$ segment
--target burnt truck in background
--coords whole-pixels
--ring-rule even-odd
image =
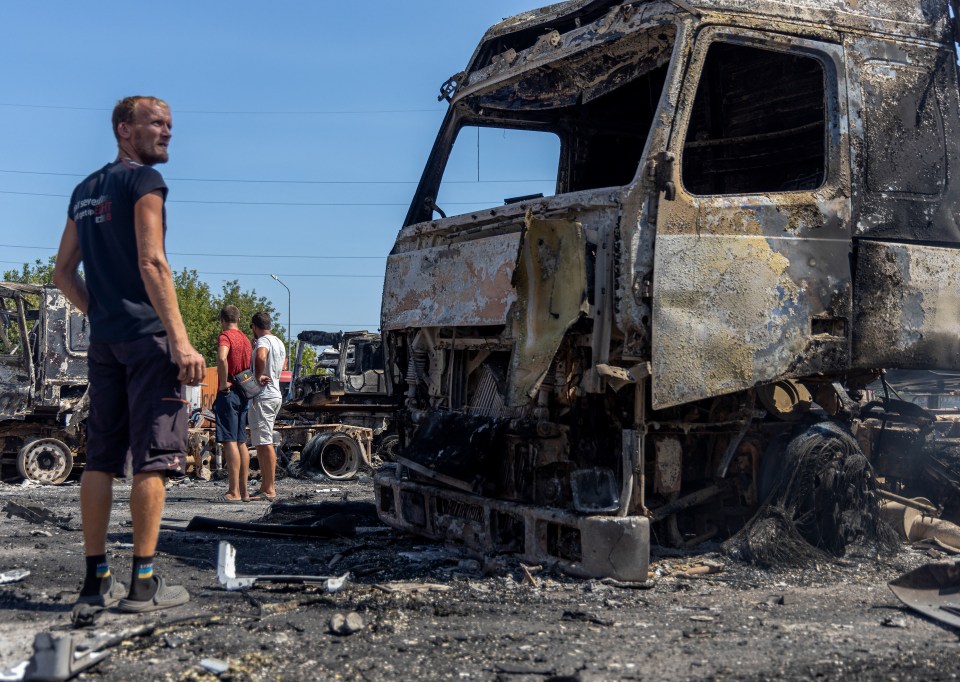
[[[352,478],[362,466],[373,467],[381,459],[391,459],[398,439],[395,429],[395,406],[388,398],[381,335],[365,331],[333,332],[306,330],[298,334],[291,379],[291,396],[281,407],[278,429],[282,436],[281,455],[289,461],[298,461],[300,470],[316,470],[335,480]],[[304,366],[304,351],[309,346],[327,349],[317,359],[315,368]]]
[[[863,436],[862,421],[895,421],[903,404],[892,400],[860,416],[859,392],[887,368],[960,369],[960,227],[958,217],[960,142],[955,35],[946,1],[839,0],[573,0],[517,15],[489,29],[465,69],[443,85],[448,111],[386,268],[381,318],[391,392],[400,410],[398,467],[380,469],[374,480],[380,517],[388,524],[427,536],[459,541],[481,552],[514,552],[583,575],[646,580],[650,542],[679,545],[728,536],[747,520],[766,495],[762,474],[773,443],[802,434],[828,449],[844,436],[819,425],[840,423],[844,433]],[[481,132],[503,136],[521,131],[556,137],[553,189],[447,218],[442,193],[456,152],[478,144]],[[517,145],[513,167],[521,178],[540,147]]]
[[[5,465],[15,465],[20,477],[40,483],[60,483],[67,479],[76,464],[82,464],[85,448],[85,420],[88,412],[87,389],[87,351],[89,344],[89,329],[86,317],[55,287],[2,281],[0,285],[0,461]]]

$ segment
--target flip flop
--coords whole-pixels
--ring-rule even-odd
[[[119,600],[118,609],[128,613],[142,613],[174,607],[187,603],[190,599],[188,591],[184,587],[175,585],[167,585],[164,579],[155,577],[158,584],[156,594],[150,600],[134,600],[127,598]]]
[[[263,501],[274,502],[276,499],[276,494],[272,495],[268,495],[260,492],[258,492],[251,495],[249,499],[252,501]]]
[[[105,607],[108,608],[114,605],[126,594],[127,590],[123,583],[115,579],[114,575],[111,572],[110,579],[110,584],[106,593],[102,595],[82,596],[78,597],[76,603]]]
[[[221,493],[211,500],[215,503],[237,504],[241,504],[244,500],[240,499],[232,499],[227,497],[225,493]]]

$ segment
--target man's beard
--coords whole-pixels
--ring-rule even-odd
[[[167,162],[169,158],[169,154],[165,148],[156,149],[147,147],[139,137],[134,140],[134,148],[143,164],[152,166],[153,165]]]

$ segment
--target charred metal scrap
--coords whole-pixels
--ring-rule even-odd
[[[645,580],[650,542],[678,545],[730,538],[759,513],[750,530],[780,519],[797,535],[796,547],[838,555],[857,543],[888,544],[890,536],[879,517],[878,488],[921,494],[925,485],[956,496],[950,435],[934,427],[938,417],[869,387],[885,368],[960,370],[960,228],[958,224],[960,124],[954,32],[946,1],[734,0],[574,0],[518,15],[489,29],[465,69],[443,85],[450,106],[387,264],[382,306],[386,378],[401,421],[398,465],[375,476],[379,513],[386,523],[431,537],[453,539],[484,552],[516,552],[533,561],[553,560],[574,574]],[[546,197],[508,186],[505,205],[447,217],[440,198],[455,141],[481,128],[556,140],[555,190]],[[801,521],[829,502],[809,479],[786,485],[795,476],[832,481],[841,514],[813,525]],[[925,465],[910,467],[895,442],[921,445]]]
[[[85,317],[55,287],[5,282],[0,284],[0,455],[4,464],[16,464],[18,471],[23,478],[50,483],[65,480],[73,468],[75,457],[82,457],[84,445],[83,423],[86,413],[88,325]]]

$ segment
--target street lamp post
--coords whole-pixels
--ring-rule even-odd
[[[288,296],[288,332],[287,353],[288,363],[292,363],[291,357],[291,342],[292,328],[291,305],[292,296],[289,288],[276,274],[271,274],[271,278],[278,282],[280,284],[287,290]],[[292,394],[292,381],[288,391],[288,399]],[[287,365],[292,369],[292,364]]]

